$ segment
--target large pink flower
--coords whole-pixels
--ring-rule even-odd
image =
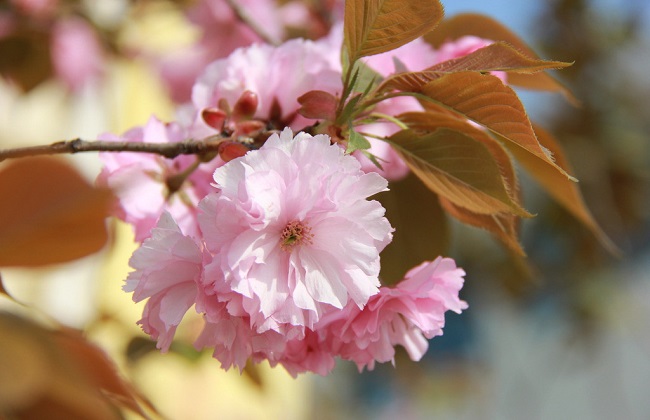
[[[78,91],[88,84],[98,80],[104,71],[105,61],[103,49],[96,34],[89,24],[82,19],[73,17],[56,22],[51,35],[51,54],[54,70],[59,79],[71,90]]]
[[[244,313],[250,316],[250,324],[258,332],[274,330],[291,337],[300,337],[305,327],[312,328],[324,314],[345,307],[350,301],[362,308],[371,296],[378,292],[379,253],[392,239],[392,229],[384,215],[384,209],[378,202],[365,200],[370,196],[386,189],[387,181],[377,174],[364,174],[354,158],[347,156],[324,135],[312,137],[304,132],[293,137],[291,130],[285,129],[280,136],[272,135],[261,149],[234,160],[216,170],[214,178],[219,191],[207,196],[200,204],[199,224],[208,250],[214,255],[214,261],[205,269],[210,273],[204,280],[204,287],[230,303],[229,312],[234,315]]]

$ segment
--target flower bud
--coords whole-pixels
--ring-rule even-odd
[[[219,146],[218,151],[219,155],[224,162],[228,162],[234,159],[245,155],[250,149],[243,144],[238,142],[228,141],[223,141]]]
[[[222,110],[217,108],[206,108],[201,111],[201,117],[206,124],[211,127],[217,130],[222,131],[224,123],[227,117],[227,113]]]
[[[257,110],[259,103],[258,95],[248,90],[245,90],[235,104],[233,110],[232,116],[234,121],[246,120],[251,119],[254,115]]]

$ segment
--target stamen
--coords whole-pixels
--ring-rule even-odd
[[[288,223],[282,231],[281,234],[281,242],[280,246],[283,251],[289,252],[294,248],[304,243],[308,244],[312,244],[313,234],[311,233],[311,229],[307,224],[302,221],[295,220]]]

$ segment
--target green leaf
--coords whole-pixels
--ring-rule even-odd
[[[345,5],[344,30],[344,44],[352,64],[361,57],[377,54],[392,50],[413,40],[430,31],[442,18],[444,12],[441,3],[437,0],[346,0]]]
[[[465,134],[449,129],[443,128],[430,133],[421,133],[411,130],[402,130],[389,138],[390,142],[410,168],[428,188],[458,206],[479,214],[491,214],[510,213],[524,217],[532,216],[515,202],[510,195],[507,184],[502,175],[498,163],[485,145]]]
[[[356,77],[352,86],[352,91],[360,93],[367,94],[383,80],[382,76],[366,64],[361,61],[357,61],[355,64],[356,73],[357,77]]]
[[[442,77],[432,81],[423,86],[422,93],[432,100],[432,102],[422,102],[425,108],[444,111],[450,111],[460,117],[468,119],[484,127],[497,136],[523,149],[557,170],[567,178],[572,179],[564,170],[555,163],[551,154],[539,144],[523,105],[514,91],[509,87],[503,84],[497,77],[473,72],[448,73]]]
[[[349,130],[349,136],[347,146],[346,153],[350,154],[357,150],[368,150],[371,146],[370,142],[362,135],[353,130]]]

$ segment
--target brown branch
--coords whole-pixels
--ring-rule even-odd
[[[181,155],[193,155],[204,156],[218,151],[219,145],[223,139],[217,135],[206,140],[188,140],[176,143],[161,143],[94,141],[89,141],[78,139],[53,143],[49,145],[43,145],[11,149],[0,150],[0,162],[7,159],[42,155],[69,154],[84,152],[131,152],[157,154],[169,158],[174,158]]]
[[[234,0],[226,0],[226,2],[229,6],[235,15],[240,21],[246,25],[254,32],[265,42],[271,45],[275,46],[279,46],[279,41],[274,39],[256,23],[244,9]]]

